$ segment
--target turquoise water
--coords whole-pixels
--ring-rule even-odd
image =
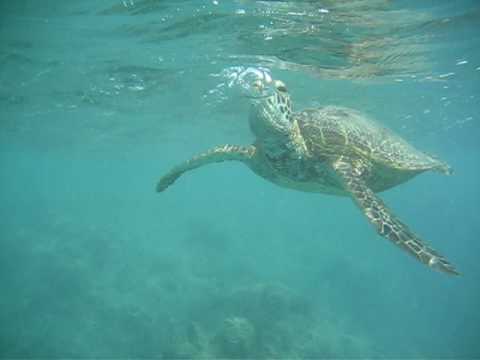
[[[0,185],[0,358],[8,358],[408,358],[480,358],[480,333],[479,154],[480,9],[475,1],[398,1],[162,1],[158,0],[22,1],[0,3]],[[432,271],[379,237],[349,199],[287,190],[264,181],[239,162],[214,165],[188,173],[163,194],[155,193],[155,182],[174,165],[217,144],[248,144],[253,140],[247,121],[249,105],[236,84],[236,74],[248,67],[263,67],[287,84],[296,109],[333,104],[359,109],[412,142],[415,146],[450,163],[456,174],[448,177],[429,172],[381,195],[403,220],[458,267],[463,276],[455,277]]]

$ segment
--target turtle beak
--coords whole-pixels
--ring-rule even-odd
[[[255,80],[250,86],[250,90],[251,88],[250,94],[244,95],[248,98],[253,100],[257,99],[261,99],[266,97],[268,96],[265,92],[265,87],[264,83],[260,80]]]
[[[239,77],[239,81],[243,86],[246,93],[246,97],[251,99],[255,99],[264,98],[270,95],[270,90],[271,86],[274,82],[270,74],[266,71],[258,69],[251,69],[249,68],[243,73]]]
[[[258,79],[259,80],[254,81],[252,84],[252,88],[253,88],[257,91],[261,93],[263,91],[264,87],[264,85],[262,81]]]
[[[270,90],[271,90],[269,86],[272,82],[272,80],[270,76],[265,76],[264,78],[253,81],[250,86],[254,93],[254,95],[252,95],[246,96],[252,99],[260,99],[268,97],[272,95]]]

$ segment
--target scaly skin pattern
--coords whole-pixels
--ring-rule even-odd
[[[176,166],[161,178],[156,187],[157,192],[161,192],[165,190],[177,180],[181,176],[186,172],[207,164],[218,162],[231,161],[237,161],[250,162],[256,151],[255,147],[251,146],[224,145],[216,147],[198,155]]]
[[[434,269],[453,275],[458,274],[457,270],[441,255],[425,243],[394,215],[376,194],[405,182],[424,171],[435,171],[447,174],[452,173],[448,165],[416,149],[404,140],[357,111],[349,108],[331,106],[294,112],[285,84],[279,81],[261,79],[255,83],[256,96],[252,97],[252,109],[249,119],[252,131],[256,137],[254,144],[247,146],[225,145],[219,146],[178,165],[161,178],[157,186],[157,191],[162,192],[184,173],[207,164],[232,160],[243,162],[258,175],[280,186],[307,192],[314,192],[351,197],[380,235],[406,251],[422,263]]]
[[[352,198],[370,222],[376,229],[379,234],[392,242],[412,255],[418,260],[426,265],[449,274],[459,275],[451,263],[445,258],[429,246],[415,234],[390,211],[383,202],[371,189],[367,187],[361,176],[358,172],[363,171],[364,167],[358,163],[352,166],[352,162],[341,157],[332,165],[343,180],[346,189],[350,192]]]

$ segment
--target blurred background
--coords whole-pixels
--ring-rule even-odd
[[[385,0],[263,1],[104,0],[100,1],[23,0],[0,3],[0,358],[348,358],[369,357],[422,358],[479,358],[480,313],[479,216],[480,8],[476,1],[389,1]],[[248,144],[254,140],[248,129],[248,103],[234,84],[235,75],[247,67],[263,67],[287,84],[296,109],[334,104],[359,109],[399,134],[419,148],[448,162],[456,172],[450,177],[427,173],[381,195],[388,204],[408,224],[458,267],[463,276],[453,278],[427,269],[378,236],[349,199],[281,189],[256,176],[240,163],[224,163],[189,173],[163,194],[154,193],[156,181],[171,167],[197,153],[219,144]]]

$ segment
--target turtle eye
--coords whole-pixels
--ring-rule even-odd
[[[285,93],[287,92],[287,89],[284,83],[282,82],[277,80],[275,83],[275,86],[278,91]]]

